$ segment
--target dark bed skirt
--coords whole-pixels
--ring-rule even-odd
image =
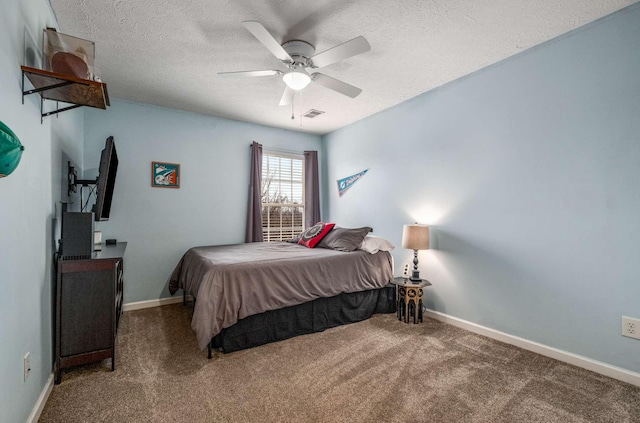
[[[286,339],[300,335],[323,331],[329,328],[365,320],[377,313],[396,313],[395,286],[390,284],[383,288],[352,293],[344,293],[337,296],[326,298],[321,298],[302,304],[266,312],[239,320],[235,325],[225,329],[211,340],[211,347],[220,349],[226,353],[232,352]]]

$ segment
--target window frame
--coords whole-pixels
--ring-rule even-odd
[[[262,212],[263,210],[262,228],[263,238],[264,242],[273,242],[286,241],[295,235],[305,230],[305,210],[306,206],[305,201],[305,158],[303,153],[286,152],[264,149],[261,176],[261,193],[263,193],[266,167],[263,165],[268,161],[268,157],[275,157],[279,159],[284,159],[299,160],[302,166],[301,183],[301,187],[302,199],[301,203],[277,203],[261,202]],[[295,219],[292,219],[292,226],[288,227],[279,226],[275,227],[263,225],[265,222],[264,211],[266,207],[268,209],[272,207],[281,207],[302,208],[302,218],[300,227],[293,226]],[[292,172],[292,177],[289,179],[278,178],[278,182],[287,181],[293,185],[294,181]],[[288,228],[292,234],[291,237],[287,236],[283,237],[283,233]],[[281,235],[276,239],[271,235],[275,233]],[[267,215],[267,222],[269,222],[270,215]]]

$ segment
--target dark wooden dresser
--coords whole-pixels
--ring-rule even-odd
[[[111,357],[111,370],[115,370],[115,340],[123,303],[123,258],[127,243],[123,242],[112,245],[102,245],[102,250],[96,252],[92,259],[70,260],[58,260],[56,292],[55,383],[60,384],[63,369],[73,366],[100,361]]]

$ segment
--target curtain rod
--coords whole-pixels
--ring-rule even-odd
[[[283,153],[287,154],[302,155],[304,154],[304,151],[298,151],[282,149],[267,147],[263,146],[263,148],[267,151]],[[250,147],[253,145],[251,144],[248,146]]]

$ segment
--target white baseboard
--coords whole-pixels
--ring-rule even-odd
[[[640,387],[640,373],[634,372],[562,350],[499,331],[439,312],[427,309],[426,315],[434,319],[469,331],[475,333],[509,344],[570,364],[634,385]]]
[[[43,389],[41,393],[30,414],[27,419],[27,423],[37,423],[42,412],[53,388],[54,380],[54,375],[55,374],[51,373],[47,380]]]
[[[149,308],[179,303],[183,302],[183,298],[180,294],[180,296],[165,298],[144,301],[128,303],[123,304],[123,311],[129,311]],[[191,296],[187,294],[187,300],[189,301],[193,300]]]

